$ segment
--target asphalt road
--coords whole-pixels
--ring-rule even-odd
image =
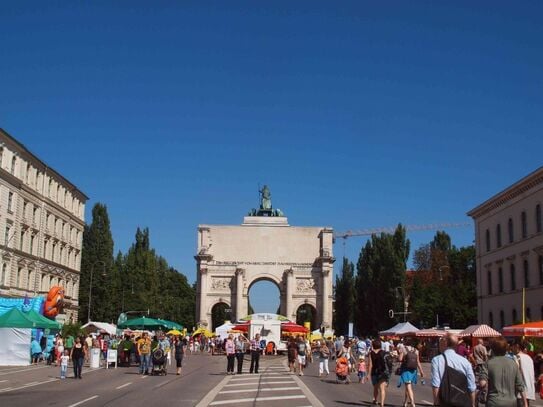
[[[247,355],[243,375],[229,376],[225,375],[226,361],[225,356],[190,355],[185,361],[182,375],[176,377],[173,365],[168,376],[139,376],[137,367],[111,369],[83,370],[83,379],[59,379],[60,368],[43,366],[0,368],[0,406],[19,407],[37,406],[86,407],[109,406],[153,406],[158,404],[168,406],[252,406],[287,407],[370,406],[372,399],[372,387],[369,383],[359,384],[354,374],[350,385],[336,383],[331,362],[330,367],[332,373],[326,377],[318,378],[318,363],[309,364],[303,377],[287,373],[286,357],[262,357],[259,375],[248,373],[249,359]],[[393,377],[389,386],[386,402],[387,406],[403,406],[404,389],[396,387],[397,377]],[[427,384],[423,386],[419,384],[415,389],[417,406],[432,405],[431,387]],[[543,406],[540,399],[531,406]],[[424,364],[425,373],[429,373],[429,364]]]

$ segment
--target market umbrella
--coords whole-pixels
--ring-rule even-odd
[[[0,328],[31,328],[54,329],[59,329],[60,325],[55,321],[49,319],[32,310],[25,312],[13,307],[11,310],[0,316]]]
[[[281,330],[282,332],[295,333],[301,333],[306,334],[310,331],[309,330],[303,326],[294,323],[289,321],[290,322],[287,322],[281,323]]]
[[[245,322],[245,323],[238,324],[231,327],[231,330],[246,333],[249,331],[250,322]]]
[[[182,332],[176,329],[173,329],[167,332],[168,335],[181,336],[182,334]]]
[[[539,337],[543,337],[543,321],[539,321],[535,322],[531,322],[509,326],[504,327],[502,330],[503,336],[516,336]]]
[[[182,325],[175,322],[158,318],[156,320],[161,322],[162,323],[163,323],[164,328],[169,329],[173,329],[182,330],[183,328],[183,326]]]
[[[485,324],[479,325],[472,325],[468,327],[461,332],[460,332],[458,336],[461,337],[486,338],[493,337],[498,337],[502,336],[501,333],[495,330],[489,326]]]
[[[193,332],[192,336],[197,336],[195,335],[201,334],[208,338],[213,336],[213,333],[208,330],[204,328],[198,328],[197,330]]]
[[[134,329],[145,329],[154,330],[164,328],[164,323],[156,319],[143,316],[143,317],[136,318],[128,320],[118,325],[118,329],[123,329],[127,328]]]

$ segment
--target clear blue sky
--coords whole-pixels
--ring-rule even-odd
[[[274,206],[283,209],[292,225],[329,225],[338,230],[393,225],[399,222],[414,224],[468,220],[465,212],[542,164],[543,130],[543,3],[538,1],[517,3],[506,2],[342,2],[210,2],[138,1],[54,2],[1,2],[0,7],[0,125],[88,194],[87,221],[93,204],[99,201],[108,205],[116,247],[124,252],[133,240],[136,226],[149,226],[153,246],[193,282],[195,278],[196,227],[200,223],[239,224],[247,210],[257,205],[257,183],[271,186]],[[473,229],[450,230],[455,245],[467,245],[473,241]],[[348,240],[345,254],[355,262],[363,239]],[[410,234],[414,247],[430,240],[433,232]],[[274,311],[276,307],[265,298],[257,309]],[[344,249],[337,243],[335,254],[339,261]]]

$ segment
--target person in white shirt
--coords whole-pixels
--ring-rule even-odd
[[[386,341],[386,340],[381,343],[381,349],[386,352],[390,352],[391,348],[391,346],[390,341]]]
[[[65,350],[62,356],[60,356],[60,365],[61,369],[60,376],[61,379],[65,379],[68,366],[69,359],[70,359],[68,350]]]
[[[530,404],[530,401],[535,401],[535,377],[534,364],[532,358],[526,353],[528,345],[525,341],[516,341],[513,345],[512,350],[516,357],[516,361],[522,374],[524,381],[526,398]],[[522,400],[519,397],[518,400]]]

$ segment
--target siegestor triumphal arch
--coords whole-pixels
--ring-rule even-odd
[[[227,304],[231,308],[234,321],[248,315],[248,291],[252,284],[261,280],[270,280],[278,286],[280,293],[280,313],[295,321],[298,308],[304,305],[311,305],[316,312],[316,327],[311,328],[332,327],[332,308],[333,241],[333,229],[325,227],[300,227],[290,226],[287,219],[280,210],[271,208],[271,196],[268,189],[265,185],[262,194],[260,209],[253,209],[240,225],[198,225],[197,274],[197,288],[196,317],[199,324],[210,327],[212,308],[219,303]]]

